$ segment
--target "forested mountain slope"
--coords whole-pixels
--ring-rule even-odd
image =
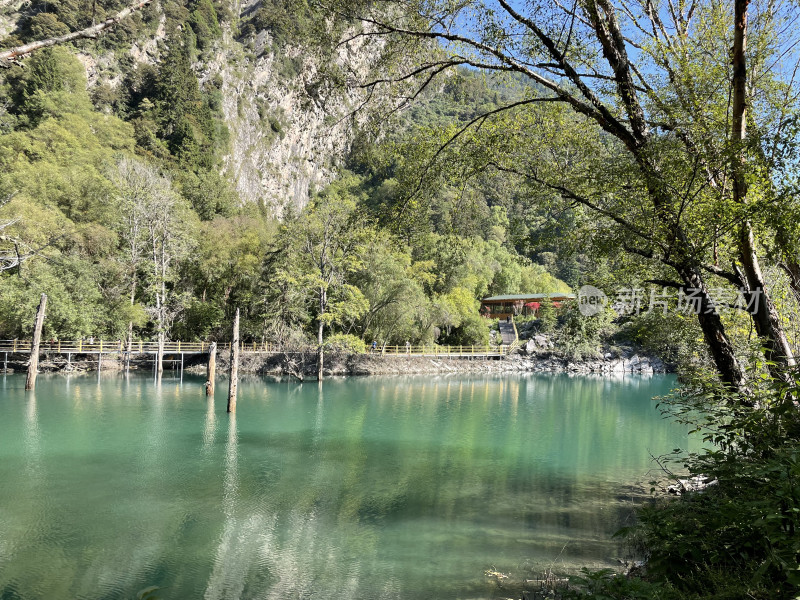
[[[46,336],[63,338],[84,336],[202,338],[225,335],[234,307],[242,308],[244,337],[290,343],[309,343],[321,322],[328,334],[354,340],[486,343],[489,329],[478,313],[478,298],[489,293],[566,291],[568,287],[532,258],[567,277],[571,258],[555,261],[545,245],[531,246],[532,233],[559,225],[542,210],[532,216],[513,186],[489,176],[439,182],[418,193],[412,188],[425,158],[412,150],[421,138],[435,140],[435,132],[464,124],[481,111],[521,92],[514,80],[485,80],[465,70],[396,111],[391,99],[367,98],[368,91],[354,83],[380,54],[368,46],[342,54],[336,42],[358,30],[354,25],[319,18],[305,2],[262,2],[247,4],[193,0],[149,4],[98,38],[42,50],[0,73],[0,197],[8,200],[1,213],[15,222],[5,230],[35,256],[0,276],[0,337],[25,337],[38,293],[50,295]],[[4,48],[85,28],[125,6],[122,1],[106,2],[36,2],[3,8]],[[311,261],[322,217],[336,220],[343,248],[329,272],[318,272]],[[323,285],[329,304],[322,308],[317,295]]]
[[[78,41],[72,51],[86,67],[89,88],[97,108],[110,110],[137,124],[137,141],[154,155],[163,157],[166,151],[147,138],[152,133],[168,146],[167,151],[177,155],[179,145],[196,145],[206,154],[209,150],[243,202],[263,202],[277,210],[286,205],[302,206],[311,191],[332,180],[334,166],[346,150],[350,137],[351,122],[344,118],[354,100],[346,91],[331,98],[326,76],[328,57],[308,52],[311,24],[303,22],[305,7],[302,3],[268,3],[207,2],[168,2],[151,4],[96,40]],[[34,2],[4,7],[0,31],[8,32],[2,45],[8,47],[86,27],[125,6],[124,1],[97,2]],[[181,42],[189,70],[197,81],[193,109],[193,139],[181,141],[161,121],[165,118],[142,100],[175,102],[153,87],[159,76],[176,88],[184,86],[186,73],[165,73],[171,42]],[[178,124],[179,114],[166,117]],[[188,155],[183,162],[198,162]],[[181,66],[170,63],[167,69]]]

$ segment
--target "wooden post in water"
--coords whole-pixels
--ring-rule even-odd
[[[235,412],[236,408],[238,377],[239,345],[239,310],[237,307],[233,325],[233,336],[231,345],[229,389],[228,397],[227,412],[230,413]]]
[[[157,378],[160,383],[163,371],[164,344],[165,338],[164,333],[161,329],[158,333],[158,345],[156,357],[156,368]]]
[[[216,352],[217,346],[216,342],[210,342],[207,366],[207,380],[205,385],[206,389],[206,396],[214,396],[215,382],[216,358]]]
[[[41,336],[47,301],[47,295],[42,293],[40,303],[37,311],[34,330],[34,334],[32,343],[25,387],[26,390],[34,390],[36,379],[38,372],[39,348],[40,348]]]

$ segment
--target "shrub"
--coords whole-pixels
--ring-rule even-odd
[[[577,359],[599,355],[601,340],[609,334],[612,328],[612,321],[615,314],[613,310],[607,307],[604,311],[594,315],[586,316],[581,313],[577,302],[569,302],[562,309],[564,322],[559,334],[565,352],[570,356]]]
[[[328,337],[323,346],[324,350],[328,352],[338,352],[348,354],[362,354],[366,352],[366,343],[360,338],[351,334],[343,334],[339,333]]]

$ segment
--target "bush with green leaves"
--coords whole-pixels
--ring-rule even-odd
[[[676,310],[671,310],[664,313],[657,311],[649,311],[634,316],[621,326],[614,338],[620,341],[631,342],[653,356],[657,356],[666,362],[691,368],[708,363],[707,349],[702,341],[702,335],[693,316],[680,313]]]
[[[366,352],[366,344],[363,339],[351,334],[337,333],[328,337],[325,342],[324,347],[327,352],[347,354],[362,354]]]
[[[536,314],[536,328],[541,333],[552,333],[556,328],[558,324],[558,310],[550,300],[542,300]]]
[[[595,315],[584,315],[580,312],[578,302],[567,302],[561,309],[563,322],[558,333],[561,345],[567,355],[576,359],[596,357],[600,355],[602,341],[608,338],[613,331],[613,320],[616,314],[610,307]]]

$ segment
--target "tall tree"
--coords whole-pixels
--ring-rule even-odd
[[[476,130],[490,131],[493,121],[503,119],[504,126],[473,155],[485,166],[516,175],[600,216],[619,247],[652,266],[658,282],[693,295],[697,302],[697,319],[722,381],[737,389],[746,387],[746,373],[721,318],[712,288],[723,283],[741,288],[748,299],[753,323],[776,373],[795,362],[759,265],[757,229],[747,221],[759,212],[742,185],[753,173],[742,174],[735,194],[731,184],[744,167],[743,153],[753,151],[743,140],[743,124],[749,119],[762,131],[770,131],[772,111],[744,113],[744,106],[769,106],[777,100],[762,83],[783,77],[773,61],[796,60],[795,44],[784,39],[779,46],[769,41],[790,22],[791,6],[775,1],[759,13],[749,38],[757,38],[748,68],[744,61],[744,1],[738,2],[733,15],[727,4],[714,0],[686,4],[652,0],[587,0],[518,5],[504,0],[471,0],[454,5],[443,1],[365,3],[343,0],[332,8],[365,24],[352,43],[374,36],[383,42],[386,55],[402,54],[393,71],[362,83],[370,91],[386,83],[402,90],[400,103],[406,103],[437,77],[461,66],[515,77],[529,83],[523,98],[486,111],[450,135],[431,153],[432,159],[460,160],[450,149],[464,141],[476,141]],[[593,150],[606,158],[605,165],[584,151],[582,166],[575,163],[584,139],[565,152],[552,149],[567,126],[593,138]],[[546,104],[567,106],[576,117],[566,119],[558,109],[536,109]],[[729,49],[738,45],[741,57],[732,70]],[[420,42],[418,53],[398,52],[412,40]],[[561,115],[558,135],[543,121]],[[720,267],[720,254],[733,263]],[[739,96],[734,110],[726,99]],[[738,134],[730,126],[741,118]]]
[[[165,337],[174,313],[170,311],[169,282],[173,279],[175,271],[175,263],[189,251],[190,239],[187,235],[183,221],[189,214],[181,202],[181,198],[171,190],[169,180],[161,177],[158,194],[152,195],[146,222],[148,238],[148,250],[151,254],[152,276],[150,280],[150,287],[155,299],[153,310],[156,320],[158,347],[157,367],[159,375],[163,370],[163,361]]]
[[[159,373],[163,370],[163,353],[164,343],[174,312],[170,295],[176,265],[186,254],[191,246],[190,232],[194,220],[185,202],[172,188],[171,181],[154,167],[136,159],[123,158],[118,162],[115,178],[118,188],[118,203],[120,215],[120,234],[124,244],[124,253],[128,278],[130,304],[134,306],[141,283],[145,283],[143,292],[147,294],[158,340],[157,369]],[[133,321],[128,322],[128,352],[132,343]]]
[[[163,182],[155,170],[139,160],[123,158],[118,162],[114,179],[118,192],[117,200],[120,217],[120,236],[124,245],[124,258],[130,306],[135,307],[140,276],[139,269],[146,253],[145,221],[153,197],[163,192]],[[134,320],[130,318],[127,327],[126,350],[129,359],[132,348]]]
[[[351,280],[363,293],[368,303],[368,309],[353,322],[354,329],[362,338],[380,340],[397,345],[403,344],[407,340],[412,339],[416,342],[425,332],[420,332],[421,314],[427,311],[430,303],[424,293],[421,282],[427,273],[413,265],[410,254],[397,248],[397,241],[383,232],[373,232],[369,244],[365,247],[364,260],[361,268],[354,273]]]
[[[748,204],[748,189],[746,164],[747,120],[747,106],[752,103],[752,94],[748,92],[748,76],[746,55],[748,26],[748,6],[751,0],[735,0],[734,21],[734,41],[732,51],[732,102],[731,156],[732,193],[734,202],[744,207]],[[759,259],[753,226],[745,210],[740,226],[738,245],[740,260],[745,277],[744,282],[754,301],[759,300],[753,312],[753,321],[757,332],[764,342],[766,358],[773,364],[795,366],[794,357],[774,302],[767,290]]]
[[[366,241],[364,222],[357,207],[356,198],[349,188],[353,183],[351,179],[347,178],[330,188],[311,203],[294,222],[289,224],[284,231],[287,262],[281,270],[280,277],[303,290],[313,300],[315,317],[317,322],[317,372],[319,380],[323,380],[324,356],[324,336],[325,328],[361,313],[368,307],[361,291],[348,282],[348,276],[361,266],[363,245]]]

